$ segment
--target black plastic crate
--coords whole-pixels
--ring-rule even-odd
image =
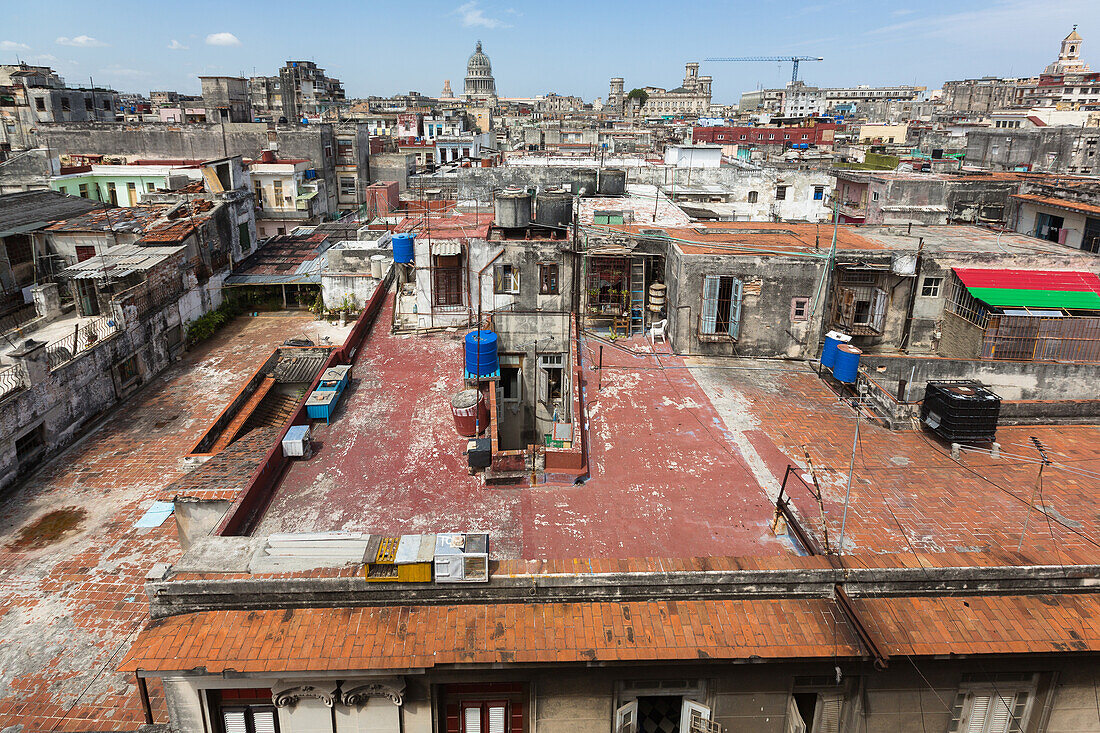
[[[999,417],[1001,398],[990,390],[979,383],[971,381],[940,381],[927,384],[921,411],[921,421],[940,437],[951,442],[965,442],[969,443],[990,442],[994,441]]]

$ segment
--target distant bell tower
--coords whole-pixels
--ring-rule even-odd
[[[1071,33],[1062,40],[1057,61],[1047,66],[1043,73],[1050,75],[1057,75],[1071,73],[1088,73],[1090,70],[1088,65],[1081,61],[1081,54],[1083,39],[1077,32],[1077,26],[1074,25]]]
[[[1072,31],[1062,42],[1059,57],[1059,61],[1072,61],[1079,60],[1080,56],[1080,47],[1083,40],[1077,32],[1077,25],[1074,25]]]
[[[682,85],[685,89],[692,90],[697,89],[698,81],[699,63],[692,62],[685,64],[685,77]]]

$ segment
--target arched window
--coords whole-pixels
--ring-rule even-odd
[[[757,203],[758,199],[758,192],[754,190],[748,192],[748,203]]]

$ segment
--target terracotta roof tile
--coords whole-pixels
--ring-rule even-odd
[[[827,599],[762,599],[758,600],[703,600],[613,603],[503,604],[241,611],[194,613],[153,621],[136,640],[119,671],[170,672],[202,667],[214,675],[227,671],[292,672],[326,670],[423,668],[460,663],[488,664],[527,661],[578,663],[640,659],[690,660],[699,658],[742,659],[755,656],[767,659],[863,656],[854,634]],[[854,600],[876,640],[891,654],[991,654],[1100,651],[1100,594],[1064,595],[871,598]]]

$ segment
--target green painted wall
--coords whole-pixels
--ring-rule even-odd
[[[87,198],[102,201],[109,200],[109,184],[114,183],[118,206],[131,206],[140,202],[144,193],[148,192],[150,183],[154,188],[165,188],[167,184],[166,175],[106,175],[89,173],[83,175],[79,174],[50,181],[50,189],[76,196],[81,196],[80,185],[87,185]],[[135,187],[136,200],[131,201],[128,186],[131,182]]]

